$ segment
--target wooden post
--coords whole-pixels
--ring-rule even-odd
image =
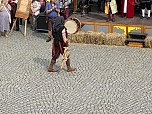
[[[97,26],[95,22],[94,25],[94,32],[97,32]]]
[[[141,28],[141,33],[144,33],[145,31],[145,29],[143,25]]]
[[[10,34],[12,32],[16,24],[17,18],[16,18],[11,29]],[[12,19],[12,21],[13,21],[13,20]]]
[[[23,33],[20,29],[20,32],[25,36],[26,36],[27,30],[27,19],[25,19],[24,34]],[[16,24],[17,18],[16,18],[11,29],[10,33],[12,33],[13,30]]]
[[[78,10],[77,9],[77,0],[74,0],[74,11]]]
[[[26,36],[27,30],[27,19],[25,19],[25,25],[24,32],[24,36]]]
[[[111,24],[109,24],[109,30],[108,28],[109,33],[112,33],[113,31],[113,25]]]

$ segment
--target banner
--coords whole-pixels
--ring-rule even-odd
[[[15,17],[20,18],[27,19],[29,16],[31,4],[32,0],[19,0],[17,6],[17,10],[15,16]]]

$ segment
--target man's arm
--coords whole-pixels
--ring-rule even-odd
[[[46,7],[46,13],[48,14],[53,10],[51,6],[50,10],[49,7],[50,4],[49,3]]]
[[[58,13],[60,13],[59,5],[57,3],[55,9],[57,12]]]
[[[62,31],[62,36],[63,40],[66,45],[67,48],[69,46],[67,37],[66,36],[66,32],[65,27]]]

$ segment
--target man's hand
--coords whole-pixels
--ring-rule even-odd
[[[65,47],[69,47],[69,42],[67,40],[65,43]]]

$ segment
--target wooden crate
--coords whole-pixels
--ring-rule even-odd
[[[133,47],[138,47],[142,48],[143,47],[143,43],[135,42],[130,42],[129,41],[128,46]]]

